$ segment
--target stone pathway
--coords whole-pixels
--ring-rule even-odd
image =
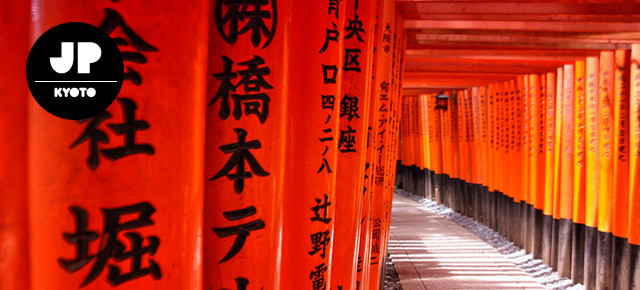
[[[430,210],[419,203],[397,194],[394,197],[389,245],[388,250],[397,271],[403,289],[546,289],[533,278],[515,265],[513,261],[501,254],[494,248],[467,230],[450,220]]]

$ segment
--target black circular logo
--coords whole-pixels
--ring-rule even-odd
[[[79,120],[92,117],[108,108],[116,98],[122,86],[124,71],[122,56],[115,42],[102,30],[89,24],[77,22],[71,22],[58,25],[45,32],[34,44],[28,56],[26,71],[28,85],[32,95],[42,108],[54,115],[64,119]]]

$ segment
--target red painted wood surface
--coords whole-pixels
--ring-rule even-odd
[[[557,99],[556,76],[555,72],[550,72],[546,74],[546,81],[547,85],[546,96],[545,135],[544,149],[545,151],[545,183],[544,190],[545,194],[544,201],[543,214],[546,215],[551,216],[553,212],[553,199],[555,175],[555,137],[557,133],[555,130],[556,126],[556,105]]]
[[[574,155],[574,174],[573,178],[574,182],[573,187],[574,200],[573,209],[573,221],[578,224],[585,224],[586,186],[586,96],[586,64],[584,60],[575,61],[574,94]]]
[[[557,205],[559,213],[558,217],[562,219],[573,219],[573,192],[574,188],[573,184],[574,172],[574,144],[575,140],[574,129],[574,86],[575,68],[573,64],[564,65],[563,74],[563,90],[561,140],[560,188],[558,204]]]
[[[586,60],[586,108],[585,112],[586,116],[586,178],[585,221],[585,225],[593,228],[597,227],[598,195],[599,179],[600,181],[599,170],[599,162],[600,158],[599,151],[599,129],[600,125],[599,118],[599,62],[597,57],[588,57]]]
[[[345,55],[343,63],[343,79],[342,87],[339,97],[340,101],[338,155],[336,190],[335,232],[333,242],[332,273],[332,284],[343,289],[357,289],[356,276],[358,265],[358,250],[361,227],[360,221],[362,214],[362,202],[364,187],[364,179],[366,162],[368,124],[371,102],[371,77],[375,20],[375,1],[369,0],[356,3],[347,3],[346,8],[347,27],[352,26],[356,28],[360,20],[364,31],[351,35],[347,30],[343,36],[345,51],[351,51],[350,55]],[[354,55],[358,55],[356,59],[359,63],[356,70],[354,65],[347,66]]]
[[[378,1],[378,25],[379,33],[376,37],[375,43],[377,52],[375,66],[377,70],[375,77],[375,86],[372,93],[376,101],[373,108],[377,115],[373,124],[374,144],[374,166],[373,176],[374,180],[373,191],[373,201],[370,222],[372,226],[370,268],[368,285],[370,289],[378,288],[380,277],[384,259],[386,250],[385,245],[385,237],[390,219],[390,209],[389,190],[387,180],[391,177],[389,173],[392,168],[389,159],[389,149],[391,145],[388,140],[394,120],[393,115],[393,108],[399,103],[394,99],[393,80],[393,55],[397,45],[394,41],[398,38],[395,8],[395,3],[388,1]]]
[[[629,237],[629,243],[635,245],[640,245],[640,231],[636,230],[640,227],[640,166],[640,89],[640,61],[640,45],[634,45],[631,52],[630,65],[631,63],[630,76],[630,159],[629,200],[629,221],[628,225]]]
[[[287,157],[282,161],[284,165],[283,188],[282,240],[281,267],[279,273],[280,289],[312,288],[314,284],[320,287],[333,288],[337,285],[331,285],[331,265],[335,220],[335,186],[338,154],[340,89],[342,85],[343,39],[338,37],[336,41],[328,41],[325,49],[328,30],[338,30],[339,35],[344,34],[346,5],[340,4],[334,13],[326,13],[331,10],[329,2],[278,1],[291,18],[286,28],[285,36],[293,41],[288,42],[286,57],[286,64],[288,68],[285,106],[287,107],[286,132],[285,137]]]
[[[143,3],[136,1],[44,1],[33,3],[33,39],[48,29],[63,22],[80,21],[104,27],[112,38],[120,37],[120,50],[142,55],[146,62],[132,62],[124,58],[130,76],[136,71],[139,77],[125,79],[118,99],[101,115],[85,122],[65,120],[53,116],[30,100],[28,111],[29,121],[29,214],[31,278],[32,289],[75,289],[85,284],[84,289],[110,289],[119,283],[118,289],[196,289],[202,287],[201,262],[202,210],[203,206],[205,81],[206,73],[208,17],[209,1],[195,1],[188,5],[179,5],[175,2]],[[82,243],[74,244],[73,233],[82,234],[84,229],[88,244],[88,259],[82,259]],[[113,129],[117,124],[131,126],[124,134]],[[136,248],[144,251],[141,255],[125,256]],[[118,149],[126,150],[123,156],[107,150]],[[91,145],[99,146],[95,156],[91,157]],[[62,267],[64,259],[76,266]],[[83,228],[84,212],[88,218]],[[141,277],[125,276],[132,273]]]
[[[614,122],[615,126],[614,139],[615,144],[614,151],[615,160],[614,163],[614,187],[612,209],[613,214],[612,219],[612,232],[615,237],[628,238],[629,196],[629,148],[630,140],[629,136],[630,108],[629,88],[630,82],[630,59],[631,51],[625,50],[615,50],[614,55],[615,68],[614,75],[614,97],[615,101],[614,114]]]
[[[600,163],[599,161],[600,170],[598,216],[598,230],[605,232],[611,232],[611,224],[612,216],[611,205],[613,198],[614,187],[613,182],[614,158],[614,149],[615,145],[614,140],[614,114],[615,110],[614,87],[614,51],[602,51],[600,57],[599,80],[600,84],[599,88],[600,112]]]
[[[285,160],[294,156],[287,153],[289,142],[287,138],[289,76],[288,41],[289,29],[287,25],[291,20],[290,1],[267,1],[262,5],[248,5],[249,11],[262,10],[270,17],[264,19],[265,31],[252,30],[235,34],[232,20],[225,24],[220,19],[233,14],[232,6],[214,0],[211,9],[212,20],[209,32],[206,106],[206,137],[205,146],[203,252],[202,256],[204,289],[235,289],[245,284],[248,289],[258,288],[273,289],[281,287],[279,273],[281,268],[283,223],[285,186]],[[305,215],[304,221],[309,221],[313,199],[309,198],[299,212]],[[308,102],[316,107],[322,107],[319,93],[316,102]],[[306,236],[300,246],[309,247],[310,237]],[[238,21],[239,31],[250,22]],[[231,145],[241,148],[228,150]],[[321,42],[314,52],[321,48]]]
[[[24,79],[24,70],[30,46],[29,11],[30,1],[20,1],[0,3],[0,26],[4,30],[3,36],[0,40],[0,55],[5,56],[0,73],[0,97],[4,103],[0,108],[0,142],[2,149],[0,163],[0,258],[0,289],[29,289],[29,257],[28,220],[27,139],[28,122],[27,105],[29,96],[28,88]]]

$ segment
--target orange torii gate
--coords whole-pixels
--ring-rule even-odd
[[[441,135],[431,131],[427,134],[430,161],[424,171],[429,181],[423,186],[415,183],[413,189],[419,195],[429,197],[444,196],[438,201],[493,228],[557,270],[559,274],[592,288],[612,287],[616,289],[635,287],[640,279],[638,243],[633,237],[639,230],[635,226],[636,204],[635,175],[636,126],[637,70],[634,62],[638,46],[634,45],[631,50],[618,49],[600,51],[599,56],[585,55],[548,72],[513,76],[508,80],[451,92],[447,110],[437,110],[432,101],[419,117],[409,113],[405,118],[427,119],[426,124],[441,124]],[[398,179],[404,185],[407,179],[404,175],[421,176],[409,162],[402,160]],[[411,98],[404,97],[406,110],[411,111]],[[404,134],[408,130],[401,130],[403,143],[409,141]],[[428,98],[435,99],[435,94],[427,94]],[[408,142],[414,146],[426,146],[421,144]],[[435,161],[442,159],[442,167]],[[476,102],[479,112],[475,116]],[[480,135],[476,141],[474,133]],[[408,158],[410,154],[400,153]]]

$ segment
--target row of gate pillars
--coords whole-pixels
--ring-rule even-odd
[[[640,188],[640,69],[637,65],[640,54],[640,45],[634,44],[628,49],[600,51],[546,73],[521,75],[509,80],[478,87],[449,92],[448,109],[436,105],[436,94],[408,95],[403,97],[401,129],[401,149],[398,182],[419,195],[431,198],[491,227],[566,277],[591,289],[640,289],[639,247],[640,243]]]
[[[426,169],[397,164],[396,186],[415,195],[434,201],[491,228],[533,257],[540,260],[564,277],[571,278],[576,283],[590,283],[588,289],[638,289],[640,285],[640,246],[632,245],[625,239],[601,232],[594,228],[575,223],[567,219],[555,219],[523,201],[517,202],[512,198],[499,191],[489,191],[487,186],[471,183]],[[596,262],[598,254],[611,261],[611,265],[598,267]],[[612,281],[617,287],[596,287],[596,280]],[[597,252],[598,248],[603,249],[612,248],[612,252]]]

